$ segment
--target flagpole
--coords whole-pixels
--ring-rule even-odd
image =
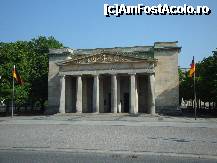
[[[195,102],[194,102],[194,116],[195,116],[195,121],[197,117],[197,111],[196,108],[197,108],[197,105],[196,105],[196,86],[195,85],[196,82],[195,82],[195,74],[196,74],[196,70],[194,71],[194,100]],[[195,63],[194,63],[195,64]],[[196,66],[196,65],[195,66]]]
[[[13,87],[12,100],[12,111],[11,114],[12,112],[11,116],[13,119],[14,109],[14,76],[12,76],[13,80]],[[15,69],[15,64],[13,68],[13,74]]]

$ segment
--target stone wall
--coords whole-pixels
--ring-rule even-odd
[[[181,49],[175,48],[170,49],[164,48],[160,49],[156,48],[154,51],[154,55],[156,59],[158,59],[157,65],[155,68],[155,82],[156,80],[155,86],[156,106],[156,108],[157,112],[161,113],[162,112],[167,112],[176,111],[176,110],[179,105],[179,86],[178,65],[178,58],[179,50]]]
[[[46,114],[50,114],[57,113],[58,111],[60,99],[60,77],[58,76],[59,72],[59,66],[56,65],[56,62],[63,60],[67,57],[64,56],[57,56],[53,57],[49,57],[49,66],[48,83],[48,108],[46,110]]]

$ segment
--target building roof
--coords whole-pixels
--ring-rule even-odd
[[[122,55],[127,56],[132,56],[140,58],[153,59],[154,57],[154,52],[155,48],[157,50],[161,49],[161,50],[165,49],[169,50],[170,49],[180,49],[182,48],[177,46],[178,41],[173,41],[175,42],[156,42],[155,41],[154,46],[142,46],[124,47],[105,48],[86,49],[74,49],[68,48],[54,49],[50,49],[49,54],[49,56],[69,56],[73,57],[75,55],[90,55],[100,53],[106,53]]]

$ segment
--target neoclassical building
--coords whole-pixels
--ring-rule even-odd
[[[112,48],[80,49],[72,49],[68,48],[56,49],[50,49],[49,58],[48,96],[48,107],[50,111],[62,113],[77,113],[75,112],[84,113],[147,113],[152,114],[174,110],[175,111],[179,105],[179,94],[178,59],[178,55],[181,48],[177,46],[177,42],[155,42],[153,46],[118,47]]]

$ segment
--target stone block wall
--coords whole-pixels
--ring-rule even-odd
[[[178,65],[178,56],[180,49],[178,48],[155,48],[154,51],[154,57],[158,60],[157,65],[155,68],[155,88],[156,104],[156,108],[157,112],[161,113],[162,112],[172,112],[176,111],[176,110],[179,105],[179,86]],[[165,46],[163,47],[167,46],[169,45],[163,45]]]
[[[60,82],[60,76],[58,75],[59,73],[59,66],[55,63],[57,62],[65,59],[67,57],[63,56],[58,57],[56,56],[54,57],[50,56],[49,59],[49,66],[48,83],[48,108],[46,110],[46,114],[50,114],[57,113],[58,111],[59,104],[60,100],[60,87],[61,89]]]

